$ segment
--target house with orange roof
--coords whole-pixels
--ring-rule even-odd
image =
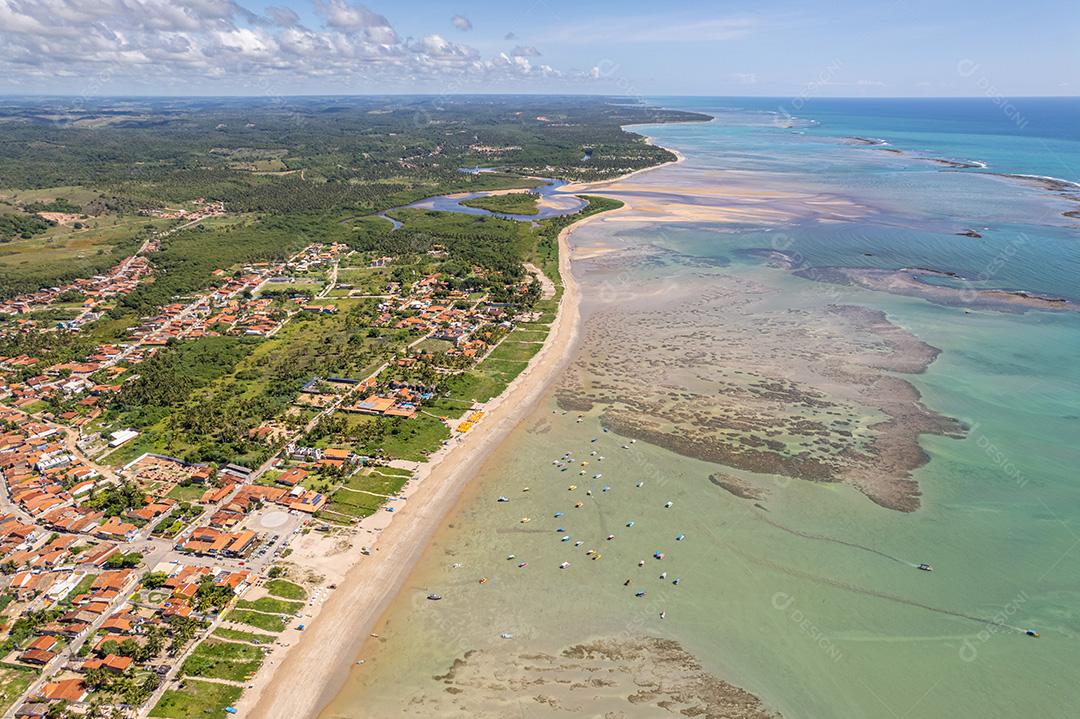
[[[81,677],[67,679],[46,683],[39,692],[39,697],[47,701],[65,701],[69,703],[78,703],[84,700],[89,692],[87,686]]]
[[[110,517],[95,530],[94,534],[100,538],[127,541],[133,541],[138,533],[138,527],[132,524],[124,522],[117,517]]]
[[[295,486],[308,476],[307,470],[297,467],[293,467],[288,469],[279,476],[275,478],[275,482],[291,487]]]

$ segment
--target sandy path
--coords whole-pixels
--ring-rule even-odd
[[[354,562],[342,583],[332,593],[292,647],[282,654],[276,653],[274,664],[259,673],[238,705],[241,715],[267,719],[296,719],[315,716],[338,693],[366,637],[397,595],[444,518],[485,459],[530,412],[568,358],[579,332],[579,288],[570,271],[569,233],[586,223],[612,214],[604,213],[586,218],[560,233],[560,271],[565,285],[559,311],[543,348],[504,393],[486,405],[486,418],[465,435],[443,449],[418,472],[419,486],[374,543],[371,556],[354,555],[345,560]]]

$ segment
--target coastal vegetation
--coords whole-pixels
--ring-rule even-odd
[[[184,679],[179,688],[166,690],[159,701],[150,711],[149,716],[165,719],[189,719],[193,717],[224,716],[226,707],[233,705],[241,697],[242,687],[232,684]]]
[[[621,129],[622,123],[695,117],[599,100],[432,104],[429,99],[295,100],[294,112],[310,113],[310,123],[255,100],[257,122],[232,102],[179,101],[166,109],[147,100],[146,122],[103,123],[91,131],[48,112],[50,101],[0,107],[0,409],[8,457],[4,470],[8,498],[34,522],[47,510],[56,535],[2,569],[20,589],[4,593],[0,606],[11,616],[0,644],[19,661],[58,661],[98,707],[124,707],[153,717],[221,716],[260,667],[269,647],[325,584],[323,576],[296,556],[358,535],[348,527],[377,512],[399,509],[415,478],[425,475],[390,465],[422,462],[486,417],[484,403],[501,393],[543,347],[561,299],[558,234],[572,223],[618,205],[589,196],[583,209],[568,216],[535,221],[406,207],[415,200],[452,192],[513,191],[477,198],[477,205],[505,215],[537,215],[540,171],[566,179],[602,179],[668,159],[668,153]],[[61,567],[56,576],[64,599],[41,605],[43,575],[22,571],[36,561]],[[0,667],[0,701],[24,694],[36,673]],[[95,572],[59,579],[59,572],[94,565]],[[75,691],[50,670],[51,691]],[[64,638],[49,629],[64,621]],[[146,706],[165,681],[154,708]],[[435,119],[415,122],[419,110]]]
[[[494,213],[524,215],[536,215],[539,211],[538,207],[539,195],[531,192],[514,192],[512,193],[488,195],[462,201],[461,204],[468,207],[484,209]]]

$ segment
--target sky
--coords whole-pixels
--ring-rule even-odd
[[[1057,0],[829,0],[824,2],[688,0],[642,2],[638,0],[373,0],[363,3],[352,0],[0,0],[0,94],[129,95],[261,95],[404,93],[582,93],[636,96],[685,95],[797,97],[964,96],[1014,97],[1080,94],[1080,3]]]

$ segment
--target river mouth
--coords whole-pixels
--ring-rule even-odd
[[[536,187],[521,190],[466,192],[429,197],[409,204],[403,207],[437,211],[455,212],[481,216],[489,216],[519,221],[530,222],[573,214],[585,206],[587,202],[574,195],[559,192],[560,188],[568,184],[564,181],[550,178],[535,178],[543,183]],[[539,195],[536,214],[527,215],[495,212],[462,204],[467,201],[517,191],[528,191]]]

